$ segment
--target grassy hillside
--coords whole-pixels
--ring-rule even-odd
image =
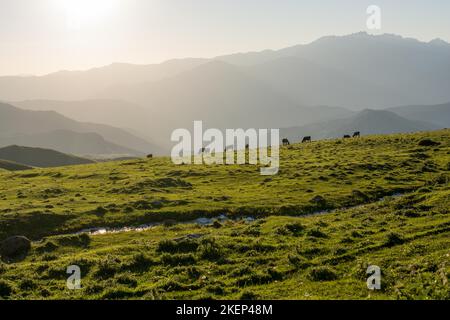
[[[14,171],[29,170],[33,168],[29,166],[28,166],[18,163],[11,161],[0,159],[0,168],[9,171]]]
[[[50,167],[55,167],[75,165],[94,163],[94,161],[87,159],[66,154],[54,150],[48,149],[27,147],[12,145],[4,148],[0,148],[0,159],[2,159],[19,163],[26,165],[45,168]]]
[[[348,140],[334,140],[295,145],[282,149],[280,174],[263,178],[255,166],[175,166],[166,158],[112,162],[54,169],[36,169],[22,173],[0,173],[0,191],[0,239],[15,234],[25,235],[35,240],[26,260],[0,264],[0,295],[16,298],[217,298],[287,298],[291,299],[366,298],[450,299],[448,284],[450,268],[450,219],[448,212],[450,201],[450,129],[427,133],[372,136]],[[111,233],[100,235],[67,235],[89,227],[114,227],[135,226],[152,222],[164,222],[148,230]],[[75,263],[83,269],[82,290],[72,291],[65,289],[66,267]],[[367,291],[365,270],[370,263],[380,266],[383,274],[382,291]],[[176,223],[202,217],[214,217],[222,214],[234,219],[206,225]],[[436,142],[431,146],[426,139]],[[256,220],[241,219],[250,216]]]

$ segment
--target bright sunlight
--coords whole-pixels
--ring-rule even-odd
[[[71,30],[78,30],[87,24],[89,24],[103,20],[111,16],[117,8],[119,4],[119,0],[63,0],[63,3],[66,15],[66,19],[67,27]]]

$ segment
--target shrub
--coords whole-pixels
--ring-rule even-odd
[[[116,280],[117,283],[131,287],[135,288],[138,284],[137,280],[127,274],[123,274],[119,276],[118,276]]]
[[[355,266],[351,269],[350,274],[354,277],[359,280],[366,280],[368,276],[366,272],[367,272],[367,269],[370,264],[369,262],[365,261],[366,260],[357,259],[356,262]]]
[[[225,294],[224,284],[215,284],[207,287],[206,290],[207,291],[209,292],[217,295],[221,295]]]
[[[127,269],[134,271],[142,271],[140,272],[146,271],[152,266],[156,264],[156,262],[151,258],[147,256],[143,253],[139,253],[135,255],[134,255],[131,260],[124,268]]]
[[[49,253],[46,253],[42,255],[41,258],[42,261],[52,261],[57,260],[57,255]]]
[[[307,234],[308,236],[316,238],[327,238],[328,236],[323,232],[320,229],[316,228],[318,229],[313,229],[308,231]]]
[[[363,235],[357,231],[355,229],[353,232],[352,230],[351,237],[356,238],[363,238]]]
[[[103,299],[112,300],[120,300],[132,297],[136,295],[137,294],[133,291],[129,289],[118,288],[114,288],[104,293],[102,297]]]
[[[426,182],[427,185],[442,185],[449,184],[450,182],[450,176],[447,174],[439,174],[439,175]]]
[[[58,249],[58,245],[54,242],[50,240],[46,240],[44,244],[36,248],[36,251],[39,253],[43,253],[52,252]]]
[[[324,266],[320,266],[314,268],[310,270],[309,276],[312,281],[329,281],[336,280],[338,277],[335,271],[332,269],[328,267]]]
[[[322,248],[314,247],[310,248],[308,248],[304,250],[300,251],[299,249],[297,250],[299,254],[303,255],[308,258],[311,258],[316,257],[320,255],[322,255],[326,253],[326,250]]]
[[[201,276],[201,272],[200,271],[197,267],[193,266],[190,266],[189,268],[188,266],[186,272],[189,278],[193,279],[197,279]]]
[[[177,221],[172,219],[168,219],[163,222],[163,226],[169,228],[167,227],[171,227],[177,224]]]
[[[253,292],[249,291],[245,291],[240,295],[239,299],[242,300],[257,300],[259,298],[257,294]]]
[[[195,285],[190,285],[184,284],[176,278],[172,279],[170,279],[165,283],[160,286],[161,289],[167,292],[180,291],[186,291],[191,290],[197,288],[197,286]]]
[[[267,271],[267,272],[274,281],[281,281],[283,278],[283,273],[279,271],[274,268],[269,268]]]
[[[37,285],[33,280],[29,279],[24,279],[20,281],[19,286],[20,289],[26,291],[32,290],[36,288],[37,286]]]
[[[163,254],[161,257],[161,262],[166,265],[174,266],[191,265],[195,264],[196,260],[194,256],[191,254],[172,254],[174,255],[168,254]]]
[[[91,240],[89,235],[86,233],[81,233],[83,234],[70,235],[58,237],[56,239],[57,243],[64,246],[84,247],[88,247],[88,244],[89,246]]]
[[[12,294],[13,290],[12,286],[7,282],[3,280],[0,280],[0,297],[5,298],[9,297]]]
[[[212,227],[217,229],[222,227],[222,225],[219,221],[215,220],[212,225]]]
[[[224,257],[223,249],[216,243],[214,239],[203,239],[199,248],[199,254],[202,259],[204,259],[212,261],[220,259]]]
[[[251,236],[253,236],[257,237],[261,235],[261,231],[259,227],[255,225],[249,225],[243,232],[243,234]]]
[[[308,268],[308,267],[312,265],[308,262],[308,260],[298,255],[288,255],[288,259],[289,263],[295,267],[295,269],[300,270]]]
[[[437,146],[441,144],[438,142],[436,142],[430,139],[423,139],[418,143],[420,147],[421,146],[427,146],[425,147]]]
[[[54,279],[64,279],[68,277],[67,272],[66,266],[53,265],[49,265],[51,266],[47,269],[47,272],[46,277],[53,280]]]
[[[280,227],[277,229],[276,233],[280,235],[290,235],[298,236],[304,231],[305,227],[300,223],[296,222],[297,223],[290,223]]]
[[[96,271],[95,270],[94,275],[102,279],[107,278],[113,277],[120,268],[120,260],[117,258],[110,256],[109,256],[102,260],[98,263]]]
[[[389,247],[392,246],[403,244],[405,242],[404,238],[400,235],[396,233],[392,232],[393,233],[389,233],[386,240],[385,245]]]
[[[355,200],[359,200],[365,202],[367,202],[369,199],[369,197],[364,193],[359,190],[353,190],[352,193],[352,195]]]
[[[266,284],[267,284],[273,281],[272,276],[266,273],[254,272],[237,280],[236,284],[239,286],[257,285]]]
[[[310,202],[319,206],[322,207],[326,205],[326,199],[323,197],[319,195],[317,195],[311,199]]]
[[[91,212],[94,214],[100,216],[104,216],[108,211],[108,210],[101,206],[98,207]]]
[[[176,253],[182,253],[195,252],[197,249],[199,245],[197,241],[189,239],[181,239],[177,241],[171,240],[163,240],[159,242],[157,248],[157,252]]]

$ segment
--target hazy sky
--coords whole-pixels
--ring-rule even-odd
[[[318,1],[286,0],[0,0],[0,75],[19,74],[41,74],[62,70],[84,69],[109,64],[113,62],[154,63],[173,58],[192,57],[210,57],[223,54],[281,48],[301,43],[307,43],[325,35],[342,35],[366,30],[366,8],[370,5],[378,5],[382,11],[382,33],[394,33],[427,41],[438,37],[450,42],[450,1],[444,0],[427,1],[423,0],[324,0]]]

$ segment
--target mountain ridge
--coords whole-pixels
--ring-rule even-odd
[[[49,167],[55,167],[72,165],[91,164],[96,162],[91,160],[62,153],[54,150],[42,148],[35,148],[13,145],[1,148],[0,149],[0,159],[16,163],[21,165],[46,168]]]

